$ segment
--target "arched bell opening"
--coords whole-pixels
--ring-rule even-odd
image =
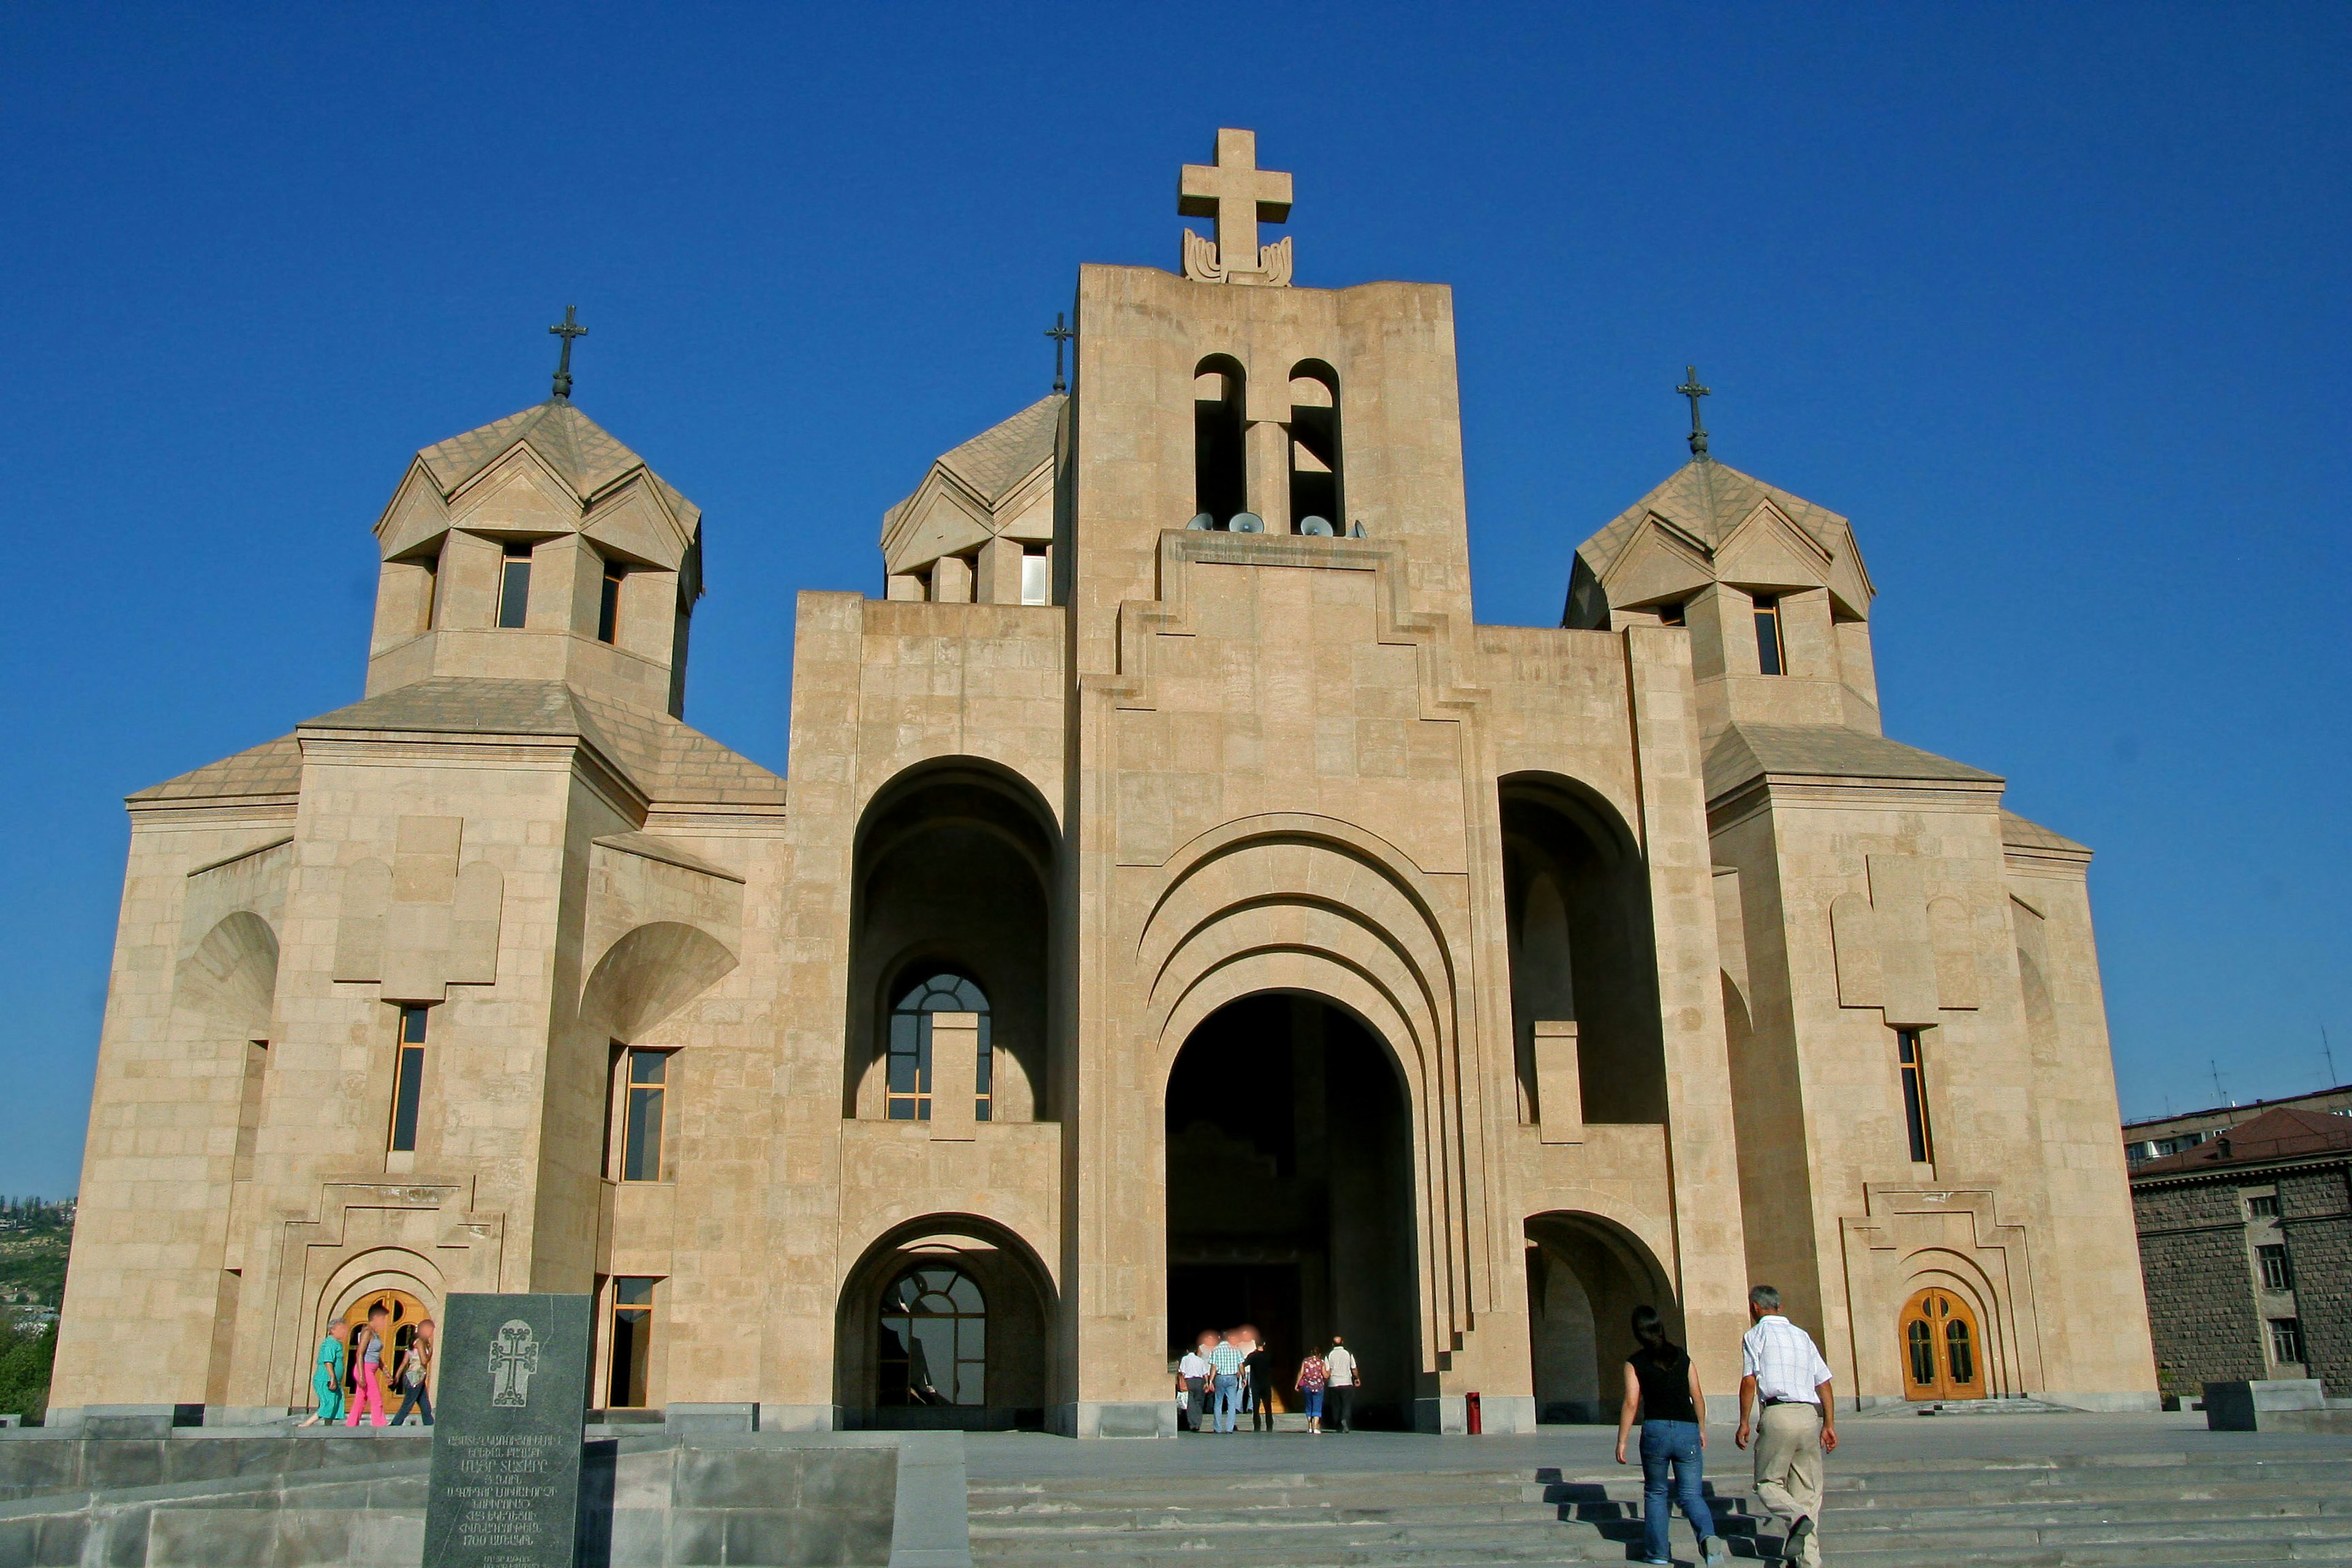
[[[1630,1327],[1633,1309],[1646,1304],[1658,1311],[1671,1338],[1685,1343],[1681,1312],[1664,1272],[1648,1247],[1620,1225],[1593,1214],[1555,1211],[1528,1217],[1524,1224],[1533,1384],[1539,1423],[1614,1423],[1622,1394],[1622,1365],[1637,1347]]]
[[[1290,1386],[1302,1354],[1340,1334],[1364,1370],[1353,1413],[1357,1425],[1410,1428],[1419,1382],[1414,1166],[1407,1087],[1388,1047],[1350,1013],[1311,994],[1262,992],[1224,1005],[1194,1027],[1171,1069],[1165,1096],[1169,1346],[1174,1354],[1202,1332],[1252,1326],[1276,1358],[1278,1398],[1295,1404]]]
[[[1505,778],[1499,789],[1512,989],[1515,1053],[1522,1121],[1544,1120],[1544,1084],[1563,1097],[1574,1089],[1579,1104],[1548,1109],[1591,1123],[1662,1123],[1665,1117],[1665,1079],[1654,941],[1646,866],[1622,816],[1590,790],[1559,775],[1529,773]],[[1572,1062],[1547,1062],[1544,1052],[1572,1048]]]
[[[1247,510],[1244,398],[1245,374],[1239,362],[1221,353],[1201,360],[1194,374],[1194,408],[1196,514],[1207,518],[1206,528],[1226,529],[1234,516]]]
[[[1345,535],[1348,530],[1342,506],[1339,383],[1336,370],[1321,360],[1307,360],[1293,367],[1290,375],[1290,513],[1294,532],[1314,535]]]
[[[851,1271],[839,1296],[835,1340],[835,1398],[847,1429],[1040,1430],[1049,1394],[1054,1294],[1049,1278],[1029,1245],[1003,1226],[973,1215],[938,1215],[909,1221],[874,1242]]]
[[[1058,835],[1043,803],[1025,783],[990,763],[958,759],[912,771],[878,793],[861,822],[855,852],[848,1037],[843,1087],[843,1115],[860,1119],[930,1121],[931,1015],[945,1011],[979,1014],[976,1119],[998,1122],[1050,1120],[1051,928]]]

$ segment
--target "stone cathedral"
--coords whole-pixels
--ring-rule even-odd
[[[1849,520],[1711,458],[1692,377],[1692,459],[1562,558],[1559,626],[1482,626],[1473,616],[1452,297],[1442,284],[1298,285],[1287,221],[1293,185],[1236,130],[1180,177],[1181,270],[1089,264],[1077,274],[1067,386],[940,457],[881,521],[882,592],[799,595],[786,777],[683,722],[704,518],[692,500],[570,401],[569,353],[551,400],[418,451],[373,527],[382,568],[363,695],[267,743],[137,793],[54,1389],[54,1419],[128,1405],[228,1424],[305,1411],[320,1334],[384,1304],[404,1339],[453,1291],[592,1292],[598,1409],[743,1417],[763,1428],[1034,1426],[1086,1438],[1172,1432],[1171,1353],[1200,1329],[1255,1324],[1285,1363],[1340,1332],[1363,1363],[1366,1421],[1457,1432],[1475,1393],[1488,1432],[1612,1413],[1633,1306],[1657,1306],[1722,1397],[1736,1386],[1748,1285],[1774,1283],[1862,1402],[2027,1395],[2097,1409],[2152,1405],[2153,1373],[2081,846],[2007,810],[2002,778],[1885,737],[1872,658],[1873,584]]]

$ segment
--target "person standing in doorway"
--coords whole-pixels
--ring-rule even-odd
[[[1244,1375],[1247,1403],[1250,1410],[1253,1431],[1271,1432],[1276,1429],[1275,1419],[1276,1380],[1274,1360],[1270,1351],[1253,1326],[1244,1325]]]
[[[1353,1399],[1360,1377],[1357,1360],[1344,1344],[1342,1336],[1334,1333],[1330,1349],[1324,1358],[1328,1373],[1327,1394],[1331,1423],[1342,1434],[1352,1431]]]
[[[298,1424],[302,1426],[334,1423],[341,1417],[343,1402],[343,1383],[346,1356],[345,1344],[335,1325],[331,1325],[323,1336],[315,1356],[313,1385],[317,1406],[312,1415]]]
[[[1328,1375],[1327,1363],[1312,1347],[1302,1362],[1295,1385],[1302,1396],[1309,1435],[1321,1435],[1321,1417]]]
[[[347,1427],[356,1427],[363,1412],[369,1415],[372,1426],[387,1426],[383,1366],[386,1349],[384,1331],[390,1317],[383,1306],[370,1308],[363,1331],[355,1339],[357,1378],[353,1398],[344,1422]]]
[[[1244,1361],[1244,1353],[1234,1342],[1235,1331],[1218,1340],[1210,1353],[1215,1405],[1215,1431],[1222,1435],[1235,1432],[1241,1375]]]
[[[404,1397],[392,1423],[395,1426],[404,1423],[412,1409],[420,1410],[422,1424],[428,1428],[435,1423],[428,1384],[434,1347],[435,1326],[431,1318],[420,1320],[411,1342],[402,1358],[397,1380]]]
[[[1781,1555],[1810,1568],[1820,1564],[1817,1528],[1824,1479],[1823,1456],[1837,1447],[1832,1373],[1811,1336],[1780,1313],[1780,1294],[1770,1286],[1757,1286],[1748,1293],[1752,1327],[1743,1338],[1743,1378],[1740,1388],[1741,1418],[1735,1440],[1744,1449],[1755,1439],[1754,1469],[1757,1500],[1787,1525],[1788,1535]]]
[[[1705,1398],[1696,1369],[1685,1351],[1667,1339],[1659,1313],[1646,1303],[1635,1309],[1630,1323],[1639,1348],[1623,1366],[1623,1393],[1615,1453],[1617,1463],[1628,1463],[1628,1444],[1638,1406],[1642,1426],[1640,1454],[1644,1484],[1644,1563],[1672,1564],[1669,1542],[1673,1501],[1677,1500],[1698,1538],[1703,1563],[1712,1568],[1726,1562],[1724,1544],[1716,1535],[1711,1512],[1704,1496]],[[1674,1498],[1668,1495],[1671,1470]]]
[[[1213,1371],[1208,1357],[1217,1336],[1204,1331],[1197,1339],[1193,1346],[1180,1358],[1177,1369],[1178,1394],[1184,1401],[1188,1429],[1197,1433],[1207,1429],[1203,1420],[1208,1412],[1207,1399]]]

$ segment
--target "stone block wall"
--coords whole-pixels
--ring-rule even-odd
[[[2137,1189],[2134,1194],[2144,1275],[2160,1387],[2164,1392],[2196,1395],[2205,1383],[2262,1379],[2267,1375],[2241,1203],[2233,1183],[2210,1182]]]
[[[2323,1380],[2330,1395],[2352,1395],[2352,1169],[2337,1166],[2280,1173],[2277,1179],[2281,1229],[2286,1240],[2294,1277],[2295,1299],[2303,1330],[2308,1375]]]

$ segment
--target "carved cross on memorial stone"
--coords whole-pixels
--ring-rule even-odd
[[[1195,281],[1286,286],[1292,279],[1291,238],[1263,247],[1258,244],[1258,223],[1286,221],[1293,198],[1290,174],[1259,170],[1255,163],[1255,136],[1253,131],[1221,128],[1217,135],[1213,165],[1183,165],[1180,184],[1179,216],[1213,218],[1215,236],[1213,245],[1187,227],[1183,246],[1183,275]]]

